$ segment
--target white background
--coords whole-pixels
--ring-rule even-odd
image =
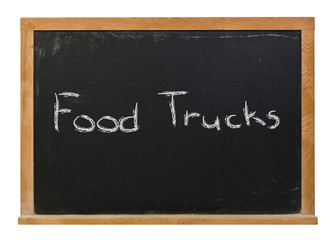
[[[334,111],[333,107],[334,85],[333,73],[334,65],[334,26],[332,1],[312,1],[304,0],[300,1],[286,0],[272,1],[268,0],[262,1],[253,0],[245,1],[212,1],[208,0],[194,1],[169,0],[165,1],[147,1],[143,0],[133,1],[120,0],[116,1],[84,0],[77,1],[63,0],[50,1],[44,0],[28,0],[24,1],[4,0],[0,4],[1,29],[0,34],[0,107],[0,239],[97,239],[238,239],[334,239],[333,211],[334,207],[333,196],[334,138]],[[315,49],[316,83],[316,193],[316,214],[319,218],[319,225],[315,226],[165,226],[23,226],[16,225],[20,207],[20,70],[20,17],[234,17],[299,17],[312,16],[316,17]]]

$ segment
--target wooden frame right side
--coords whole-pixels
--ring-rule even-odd
[[[308,215],[315,215],[315,162],[314,155],[315,157],[314,137],[315,133],[314,124],[314,29],[312,30],[301,30],[302,36],[302,92],[302,195],[301,214]]]

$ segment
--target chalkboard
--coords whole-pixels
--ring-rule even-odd
[[[193,31],[34,31],[34,208],[36,214],[283,214],[300,213],[301,209],[301,31],[258,31]]]

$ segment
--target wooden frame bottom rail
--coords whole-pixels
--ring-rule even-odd
[[[181,214],[179,215],[21,215],[18,220],[19,224],[317,224],[318,220],[316,216],[312,215],[295,214],[275,215],[185,215]]]

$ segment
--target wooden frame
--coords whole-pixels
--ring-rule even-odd
[[[317,224],[317,219],[315,215],[314,188],[314,18],[21,18],[21,25],[21,215],[18,220],[19,224]],[[34,161],[33,146],[33,40],[35,30],[169,30],[300,30],[302,35],[302,193],[301,214],[273,215],[152,215],[36,215],[34,211],[34,192],[33,167]]]

